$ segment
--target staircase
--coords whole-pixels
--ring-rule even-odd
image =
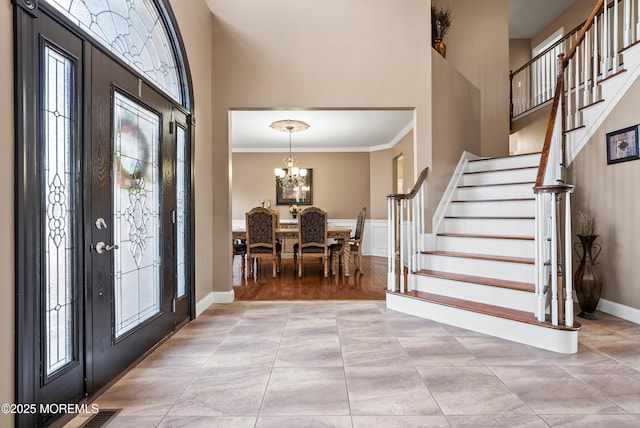
[[[574,353],[577,349],[577,333],[579,326],[554,326],[549,322],[540,323],[531,309],[536,307],[538,296],[535,289],[535,222],[536,208],[533,188],[540,159],[540,153],[503,158],[463,160],[463,168],[453,180],[455,185],[430,251],[420,251],[419,269],[412,271],[409,291],[388,293],[387,306],[392,309],[440,322],[563,353]]]
[[[579,326],[573,319],[572,271],[563,267],[571,265],[571,212],[570,195],[574,187],[564,182],[564,169],[590,139],[618,102],[640,75],[640,0],[617,0],[607,4],[602,0],[598,0],[591,14],[579,31],[573,32],[551,50],[532,60],[531,67],[544,77],[554,76],[550,113],[542,153],[503,158],[481,159],[464,152],[433,219],[432,234],[424,232],[425,184],[428,169],[424,169],[410,194],[389,195],[389,263],[387,305],[390,309],[556,352],[569,354],[577,352]],[[512,107],[536,108],[540,101],[521,99],[532,95],[531,80],[535,73],[525,68],[512,75]],[[527,114],[524,110],[516,110],[515,114]]]

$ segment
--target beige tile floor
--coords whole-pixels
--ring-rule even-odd
[[[259,427],[298,428],[317,427],[389,428],[398,427],[640,427],[640,326],[602,313],[599,321],[579,320],[583,323],[578,355],[561,355],[386,310],[384,301],[314,301],[310,302],[236,302],[230,305],[214,305],[167,341],[96,400],[101,409],[123,409],[108,427]],[[78,427],[87,419],[75,418],[66,427]]]

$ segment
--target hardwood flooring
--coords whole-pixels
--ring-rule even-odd
[[[387,259],[382,257],[364,256],[362,262],[363,274],[353,271],[350,277],[329,274],[329,278],[324,278],[321,265],[316,259],[305,262],[303,278],[298,278],[294,270],[293,260],[289,258],[282,258],[282,270],[277,278],[272,278],[270,263],[262,262],[253,278],[246,279],[242,273],[240,257],[234,257],[233,282],[235,299],[241,301],[290,300],[385,300],[387,273]]]

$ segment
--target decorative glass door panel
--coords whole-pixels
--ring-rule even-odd
[[[114,273],[115,337],[117,339],[145,322],[161,311],[161,263],[160,248],[161,179],[159,162],[161,127],[161,120],[159,115],[116,91],[114,95],[113,115],[114,119],[113,194],[114,220],[114,239],[119,251],[114,252]]]
[[[187,201],[186,168],[187,157],[186,146],[186,130],[178,125],[177,131],[176,166],[176,260],[176,264],[177,272],[176,277],[177,285],[176,297],[179,298],[186,296],[186,232],[185,228],[186,210]]]
[[[49,46],[44,46],[43,63],[45,79],[43,91],[44,163],[44,181],[45,261],[44,290],[45,350],[45,378],[48,378],[75,360],[77,342],[74,319],[75,313],[75,262],[76,242],[74,233],[77,215],[74,182],[73,130],[75,126],[74,113],[74,61],[59,51]]]

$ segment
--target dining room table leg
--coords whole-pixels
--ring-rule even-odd
[[[349,243],[349,235],[347,235],[345,239],[342,240],[342,249],[341,260],[342,266],[343,276],[350,276],[350,267],[351,249]]]

